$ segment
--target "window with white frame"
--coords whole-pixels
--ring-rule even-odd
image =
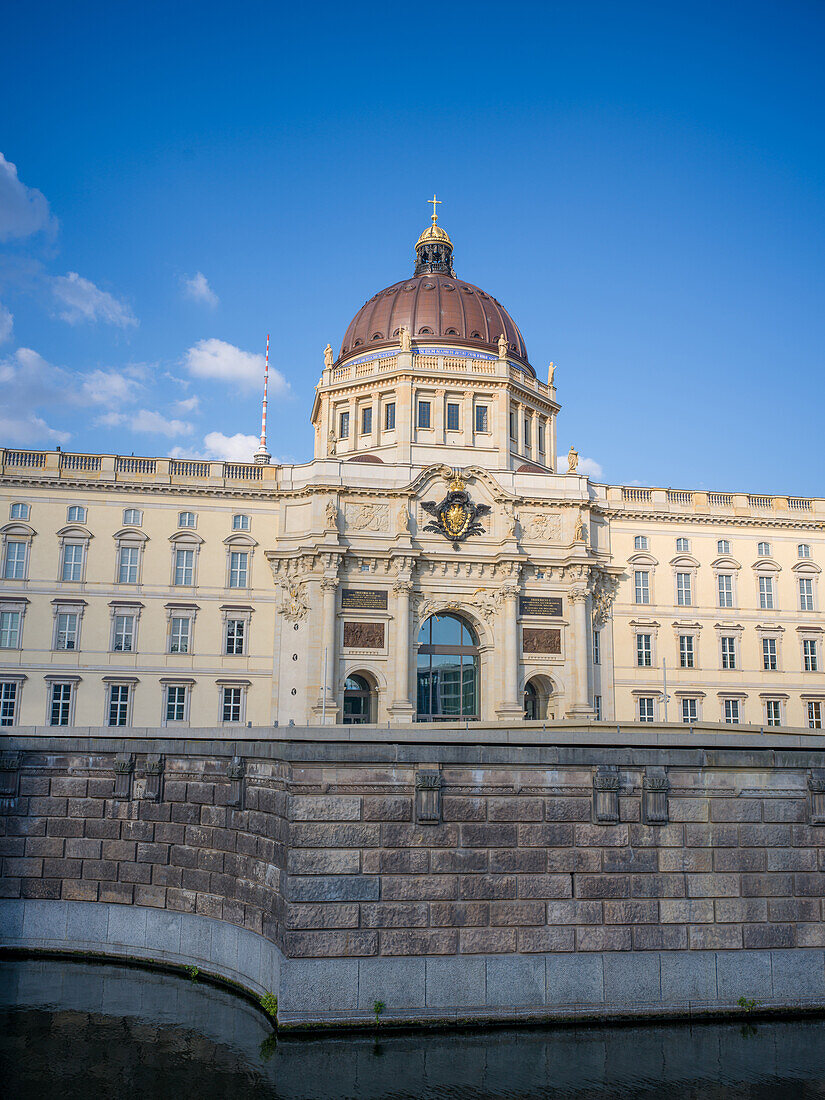
[[[477,404],[475,407],[475,433],[488,433],[488,406],[483,404]]]
[[[169,652],[175,654],[189,654],[191,646],[192,622],[190,615],[180,616],[171,615],[170,619],[169,636]]]
[[[595,718],[598,722],[602,720],[602,699],[600,695],[594,695],[593,704],[595,714]]]
[[[799,579],[799,602],[801,611],[814,611],[813,578],[803,577]]]
[[[141,510],[132,508],[126,508],[123,513],[123,526],[142,526],[143,514]]]
[[[681,634],[679,640],[680,668],[695,668],[695,636],[687,634]]]
[[[648,571],[640,570],[635,570],[634,577],[635,599],[636,604],[650,604],[650,576]]]
[[[818,652],[817,641],[814,639],[803,639],[803,671],[814,672],[818,671]]]
[[[85,524],[87,512],[84,506],[74,505],[76,506],[69,506],[67,510],[67,522],[81,523]]]
[[[4,579],[22,580],[26,578],[28,553],[28,540],[21,540],[9,539],[5,545],[5,554],[3,574]]]
[[[76,612],[58,612],[55,621],[55,638],[54,649],[59,650],[77,650],[78,643],[80,615]]]
[[[192,586],[194,583],[194,574],[195,552],[193,549],[182,549],[178,548],[175,550],[174,563],[174,575],[173,584],[176,586]]]
[[[367,406],[361,408],[361,435],[368,435],[372,433],[372,406]]]
[[[761,609],[774,609],[774,582],[771,576],[760,575],[758,579],[759,587],[759,605]]]
[[[690,540],[686,538],[676,538],[676,553],[690,553]]]
[[[107,726],[126,726],[129,722],[129,713],[131,689],[131,685],[127,684],[112,684],[108,685]]]
[[[20,649],[22,614],[20,611],[9,610],[0,612],[0,649]]]
[[[385,412],[384,421],[386,431],[391,431],[395,429],[396,417],[396,405],[394,401],[390,402],[387,402],[384,407]]]
[[[723,717],[726,724],[738,724],[740,720],[740,700],[736,699],[725,699],[723,702]]]
[[[140,555],[141,551],[139,546],[131,545],[120,545],[118,549],[118,584],[137,584],[139,580]]]
[[[28,520],[30,516],[30,507],[27,503],[19,502],[11,503],[10,512],[10,518],[15,519]]]
[[[637,633],[636,637],[637,667],[652,667],[652,635],[647,633]]]
[[[723,670],[731,670],[736,668],[736,636],[721,636],[721,666]]]
[[[803,544],[798,544],[797,550],[799,558],[807,559],[811,557],[811,548],[809,544],[801,543]]]
[[[71,714],[73,690],[73,684],[69,682],[51,682],[49,690],[49,725],[54,726],[67,726],[71,724]]]
[[[458,403],[448,402],[446,408],[446,418],[447,422],[446,426],[448,431],[458,431],[460,427],[460,407]]]
[[[186,685],[167,684],[165,692],[165,722],[182,722],[186,720],[187,712],[187,699],[188,691]]]
[[[431,402],[428,400],[419,400],[417,404],[417,426],[421,429],[429,429],[431,426]]]
[[[20,681],[14,680],[0,680],[0,726],[12,726],[17,724],[17,710],[21,689]]]
[[[717,555],[730,555],[730,544],[729,540],[717,540]]]
[[[718,605],[721,608],[733,608],[733,576],[730,574],[720,574],[717,575]]]
[[[683,723],[695,723],[698,719],[698,699],[686,697],[681,699],[681,715]]]
[[[808,700],[807,705],[808,728],[822,729],[822,703],[818,700]]]
[[[775,637],[762,637],[762,646],[763,669],[767,671],[773,671],[777,670],[778,666],[777,641]]]
[[[691,573],[687,572],[676,572],[677,592],[677,606],[690,606],[692,602],[692,587],[691,583],[692,579]]]
[[[221,690],[221,708],[222,722],[226,724],[235,724],[243,721],[243,698],[244,694],[242,686],[223,686]]]
[[[642,696],[638,700],[638,720],[641,722],[654,722],[654,697]]]
[[[758,542],[757,552],[759,557],[771,557],[771,547],[770,543],[766,542]]]
[[[113,639],[112,648],[114,652],[133,652],[135,648],[136,626],[136,615],[132,613],[118,613],[113,616]]]
[[[347,439],[349,436],[349,432],[350,412],[345,410],[339,413],[339,439]]]
[[[649,546],[648,536],[638,535],[634,537],[634,550],[648,550]]]
[[[233,531],[249,531],[250,527],[250,517],[245,514],[233,514],[232,527]]]
[[[593,662],[594,665],[598,665],[601,663],[600,658],[600,630],[594,630],[592,634],[592,640]]]
[[[178,528],[194,529],[196,526],[196,516],[195,512],[185,511],[178,514]]]
[[[782,724],[781,717],[781,700],[765,700],[766,716],[766,722],[768,726],[779,726]]]
[[[247,620],[236,618],[227,618],[225,626],[225,639],[224,652],[228,655],[241,655],[245,653],[247,629]]]
[[[229,588],[246,588],[248,585],[248,575],[249,553],[246,551],[239,551],[231,550],[229,557]]]
[[[63,545],[61,572],[61,580],[65,582],[82,582],[85,545],[84,543],[74,543],[68,542]]]

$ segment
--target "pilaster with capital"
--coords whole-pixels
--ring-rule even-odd
[[[393,724],[407,724],[413,720],[414,707],[410,699],[410,601],[415,586],[410,574],[400,574],[393,585],[394,611],[393,637],[394,685],[394,697],[389,709],[390,718]]]
[[[590,618],[588,611],[589,591],[586,583],[576,582],[569,591],[568,596],[572,611],[571,616],[572,633],[571,637],[572,663],[571,692],[571,703],[566,713],[566,717],[593,719],[594,713],[589,697],[588,654],[589,650],[588,641]]]
[[[320,650],[320,664],[318,680],[321,690],[316,712],[324,714],[324,719],[327,724],[336,724],[338,707],[334,686],[336,679],[336,596],[339,579],[337,575],[325,574],[321,580],[322,604],[322,644]]]
[[[518,606],[520,591],[519,576],[520,570],[516,567],[513,577],[500,586],[501,607],[499,616],[502,644],[502,678],[500,686],[500,703],[496,710],[497,716],[503,720],[522,720],[524,712],[523,702],[519,697],[519,690],[518,615]]]

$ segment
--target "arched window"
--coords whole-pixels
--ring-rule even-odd
[[[457,615],[447,613],[431,616],[423,624],[419,632],[417,658],[417,717],[419,721],[440,721],[464,718],[477,719],[479,715],[479,661],[477,636],[469,624]]]
[[[527,681],[524,688],[524,716],[526,721],[543,721],[554,718],[555,709],[553,705],[554,686],[550,679],[541,675],[536,675]]]
[[[363,675],[352,674],[347,677],[344,687],[344,701],[343,718],[344,724],[365,724],[372,721],[372,714],[374,694],[369,683]]]

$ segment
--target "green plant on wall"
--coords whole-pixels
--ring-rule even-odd
[[[386,1006],[384,1002],[380,1000],[376,1000],[373,1005],[373,1011],[374,1009],[376,1027],[380,1026],[380,1016],[384,1013]]]
[[[277,1024],[278,999],[276,995],[269,991],[260,996],[260,1003],[262,1008],[273,1021]]]
[[[745,1011],[750,1013],[759,1003],[758,1001],[741,996],[737,1001],[737,1005]]]
[[[189,977],[193,982],[197,982],[199,974],[199,967],[192,965],[190,965],[185,968],[187,973]]]

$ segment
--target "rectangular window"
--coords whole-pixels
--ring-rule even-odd
[[[820,701],[808,701],[807,707],[808,719],[808,728],[822,729],[822,705]],[[2,719],[0,719],[0,724],[2,724]]]
[[[459,414],[460,408],[458,403],[447,403],[447,431],[459,431]]]
[[[476,433],[484,433],[488,432],[488,406],[484,405],[475,405],[475,429]]]
[[[234,514],[232,522],[232,529],[236,531],[248,531],[250,528],[250,516],[243,514]]]
[[[192,585],[194,574],[194,550],[184,550],[178,549],[175,553],[174,585],[179,586],[184,585]]]
[[[0,612],[0,648],[5,649],[16,649],[20,648],[20,638],[21,612]]]
[[[67,521],[70,523],[86,523],[86,509],[82,506],[70,506],[67,510]]]
[[[690,544],[688,539],[684,538],[676,538],[676,549],[677,553],[690,553]]]
[[[245,588],[248,584],[248,562],[249,556],[248,552],[230,551],[230,565],[229,588]]]
[[[124,526],[142,526],[142,512],[137,509],[124,509],[123,522]]]
[[[683,698],[681,701],[682,723],[694,723],[697,721],[698,709],[697,699],[693,698]]]
[[[766,700],[766,721],[768,726],[781,726],[781,704],[779,700]]]
[[[646,571],[635,571],[635,602],[638,604],[650,604],[649,573]]]
[[[417,408],[417,427],[423,429],[429,429],[431,426],[431,401],[419,400]]]
[[[186,687],[182,685],[167,685],[166,692],[166,722],[181,722],[185,720],[186,702]]]
[[[395,429],[395,419],[396,407],[395,402],[388,402],[385,406],[385,430],[390,431]]]
[[[639,550],[648,550],[648,538],[645,536],[638,535],[634,537],[634,549]]]
[[[222,721],[225,723],[240,723],[242,716],[242,687],[224,687],[222,690]]]
[[[649,634],[636,634],[637,650],[637,667],[652,667],[652,636]]]
[[[717,543],[717,553],[720,555],[730,555],[730,542],[727,540],[719,540]]]
[[[242,619],[228,619],[226,623],[225,646],[225,654],[238,655],[245,653],[246,621]]]
[[[593,664],[598,666],[600,663],[600,630],[594,630],[592,636]]]
[[[759,597],[761,609],[773,609],[774,605],[773,577],[759,576]]]
[[[677,589],[677,604],[680,606],[688,606],[692,604],[691,583],[691,573],[676,573]]]
[[[72,688],[71,684],[52,683],[50,690],[50,716],[49,721],[51,726],[68,726],[70,722]]]
[[[735,640],[735,636],[721,636],[721,659],[722,669],[736,669]]]
[[[798,558],[810,558],[811,554],[811,549],[809,544],[798,544]]]
[[[770,543],[766,542],[758,542],[758,556],[763,557],[771,557],[771,548]]]
[[[364,407],[361,411],[361,434],[368,435],[372,433],[372,407]]]
[[[739,700],[733,699],[724,699],[723,709],[724,721],[728,724],[738,724],[740,720],[740,707]]]
[[[135,623],[135,615],[117,615],[114,617],[113,650],[116,652],[132,652],[134,647]]]
[[[77,646],[79,615],[75,613],[59,613],[57,616],[55,649],[60,650],[75,650]]]
[[[695,668],[695,638],[691,635],[679,635],[680,668]]]
[[[762,638],[763,669],[769,671],[777,670],[778,666],[777,659],[777,646],[775,638]]]
[[[0,681],[0,726],[11,726],[16,724],[16,709],[18,697],[18,691],[19,685],[17,681]]]
[[[818,671],[818,663],[817,644],[816,640],[810,639],[803,639],[803,663],[805,671]]]
[[[515,412],[511,411],[509,415],[509,429],[510,439],[515,442],[517,439],[517,417]]]
[[[543,454],[545,451],[545,430],[544,425],[540,424],[537,431],[538,439],[538,452]]]
[[[26,552],[27,546],[26,541],[9,541],[6,545],[6,551],[4,571],[4,579],[25,579]]]
[[[64,581],[79,582],[82,578],[83,552],[84,549],[83,544],[75,544],[69,543],[64,545],[61,579]]]
[[[122,546],[119,551],[118,576],[118,583],[134,584],[138,583],[138,574],[140,550],[139,547],[127,546]]]
[[[29,504],[18,502],[11,505],[10,514],[10,519],[19,519],[28,520],[29,518],[30,509]]]
[[[524,421],[524,445],[525,449],[529,449],[531,446],[531,420],[525,416]]]
[[[733,579],[732,575],[726,574],[719,574],[717,578],[718,590],[718,602],[720,608],[733,608]]]
[[[814,611],[813,586],[813,578],[799,578],[800,610],[805,611]]]
[[[600,695],[595,695],[594,698],[593,703],[595,714],[595,718],[598,722],[602,720],[602,700]]]
[[[173,616],[170,621],[169,652],[174,653],[185,654],[189,652],[190,648],[191,626],[191,619],[188,617],[175,617]]]
[[[107,725],[112,726],[126,726],[128,722],[129,694],[129,685],[111,684],[109,690],[108,717]]]
[[[639,697],[639,722],[654,722],[654,699],[651,697]]]
[[[343,439],[347,439],[349,435],[349,421],[350,415],[348,411],[340,412],[339,421],[339,438]]]

